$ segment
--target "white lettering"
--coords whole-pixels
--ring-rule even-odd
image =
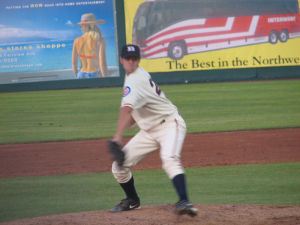
[[[127,49],[129,52],[134,52],[135,50],[136,49],[132,46],[128,46]]]
[[[291,16],[293,17],[278,17],[268,18],[268,23],[272,23],[285,22],[291,22],[296,20],[295,16]]]

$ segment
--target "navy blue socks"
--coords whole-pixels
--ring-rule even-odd
[[[126,183],[120,183],[120,185],[124,191],[128,199],[129,198],[136,200],[139,199],[139,198],[136,191],[134,184],[134,180],[132,175],[132,178]]]
[[[178,174],[180,175],[176,175],[172,180],[174,186],[179,197],[180,201],[183,200],[188,200],[187,192],[186,188],[185,175],[183,174]]]
[[[173,184],[178,195],[180,200],[188,200],[187,192],[186,188],[185,175],[183,174],[178,174],[180,175],[176,175],[172,180]],[[124,191],[127,197],[128,198],[135,199],[135,200],[139,199],[134,184],[134,179],[133,177],[126,183],[120,183],[120,185]]]

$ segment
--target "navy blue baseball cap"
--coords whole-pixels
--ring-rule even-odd
[[[140,49],[137,45],[129,44],[130,45],[126,45],[122,47],[121,56],[123,58],[128,58],[133,57],[140,58]]]

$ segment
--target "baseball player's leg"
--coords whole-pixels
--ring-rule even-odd
[[[114,162],[112,168],[112,172],[116,180],[120,183],[125,183],[129,181],[131,179],[132,175],[130,169],[130,167],[134,166],[152,152],[158,149],[159,147],[158,143],[149,135],[145,132],[146,131],[141,130],[124,146],[123,150],[125,153],[125,160],[122,167],[119,167],[116,162]]]
[[[175,208],[175,212],[179,214],[188,214],[192,216],[196,215],[198,210],[190,203],[188,198],[184,170],[180,160],[180,156],[182,148],[186,133],[186,127],[183,119],[180,117],[163,125],[166,127],[159,133],[158,139],[161,147],[160,151],[160,155],[163,163],[163,167],[167,174],[170,179],[171,179],[179,198],[179,200],[176,204]]]
[[[163,168],[167,174],[171,181],[176,175],[184,173],[184,169],[181,163],[180,158],[183,143],[185,138],[186,132],[186,127],[183,119],[177,120],[179,119],[173,119],[168,121],[162,126],[160,131],[156,135],[157,140],[160,144],[160,155],[163,164]]]
[[[141,131],[133,137],[124,147],[123,150],[125,153],[125,160],[123,166],[119,167],[117,163],[113,162],[112,168],[112,172],[115,178],[118,182],[122,188],[126,195],[126,199],[122,200],[118,205],[111,209],[112,212],[116,212],[134,209],[140,207],[140,201],[134,185],[134,179],[131,172],[130,167],[135,165],[149,154],[154,151],[158,149],[159,147],[158,143],[150,136],[144,131]]]

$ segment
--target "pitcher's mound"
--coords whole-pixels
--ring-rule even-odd
[[[300,224],[300,206],[289,206],[243,205],[195,205],[199,210],[199,214],[195,217],[190,217],[186,215],[180,216],[173,214],[173,205],[156,205],[152,206],[143,206],[141,209],[119,213],[110,213],[108,210],[104,211],[96,211],[48,216],[30,219],[26,219],[22,220],[5,223],[3,225],[55,225],[137,225],[192,225],[254,225],[293,225]]]

